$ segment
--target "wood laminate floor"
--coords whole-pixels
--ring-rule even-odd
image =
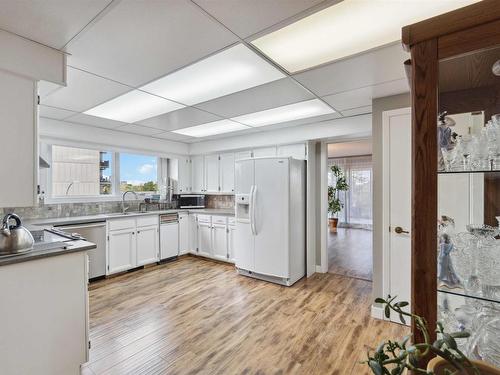
[[[332,273],[361,279],[371,281],[372,279],[372,269],[373,265],[372,254],[372,231],[364,229],[338,228],[336,233],[328,231],[328,248],[329,268],[328,272]]]
[[[134,272],[92,284],[90,294],[90,336],[92,345],[89,362],[81,369],[84,375],[118,374],[150,375],[161,374],[369,374],[365,367],[356,362],[365,358],[366,349],[375,347],[383,339],[403,336],[408,331],[407,327],[370,318],[371,282],[329,274],[316,274],[308,279],[303,279],[289,288],[237,275],[233,266],[187,256],[174,262]]]

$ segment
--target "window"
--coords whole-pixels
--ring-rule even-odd
[[[156,192],[158,189],[158,158],[150,156],[124,153],[119,153],[120,179],[120,191],[123,192],[129,190],[140,192]]]
[[[346,227],[364,227],[371,228],[372,224],[372,166],[371,155],[364,157],[333,158],[329,160],[329,166],[334,165],[338,165],[344,172],[349,187],[348,191],[339,193],[340,199],[344,206],[342,210],[339,214],[339,225]],[[335,182],[332,174],[329,171],[328,180],[329,186]]]
[[[52,196],[56,197],[71,196],[88,196],[109,195],[113,193],[112,178],[112,153],[109,152],[78,148],[52,145],[51,161],[52,177],[51,182]]]

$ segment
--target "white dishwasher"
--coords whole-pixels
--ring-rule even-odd
[[[178,256],[179,254],[179,222],[178,213],[160,214],[160,260],[162,260]]]

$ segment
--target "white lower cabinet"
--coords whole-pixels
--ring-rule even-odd
[[[198,245],[198,230],[197,215],[195,214],[190,214],[188,215],[189,219],[189,250],[193,252],[196,252]]]
[[[237,228],[233,225],[228,225],[227,245],[228,251],[228,259],[229,261],[234,263],[235,261],[234,241],[235,229]]]
[[[223,224],[212,224],[212,243],[213,257],[220,260],[227,261],[228,259],[228,249],[227,245],[228,241],[227,236],[227,226]]]
[[[136,266],[136,251],[135,230],[129,229],[124,229],[122,230],[114,230],[108,232],[107,250],[107,274],[110,274],[127,270]]]
[[[202,222],[198,221],[198,254],[204,256],[211,257],[213,253],[212,252],[212,228],[210,222]]]
[[[137,254],[137,266],[140,266],[158,261],[159,257],[159,231],[158,226],[150,226],[148,227],[143,227],[137,228],[136,242]]]
[[[107,221],[107,268],[106,273],[107,275],[123,271],[147,264],[159,261],[159,225],[158,216],[152,216],[150,215],[146,217],[130,218],[120,218]]]
[[[190,249],[190,230],[189,215],[186,213],[179,213],[179,255],[182,255],[188,253]]]

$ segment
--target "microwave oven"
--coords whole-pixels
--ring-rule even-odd
[[[205,208],[205,196],[200,194],[201,195],[195,194],[181,194],[178,199],[179,203],[179,208]]]

